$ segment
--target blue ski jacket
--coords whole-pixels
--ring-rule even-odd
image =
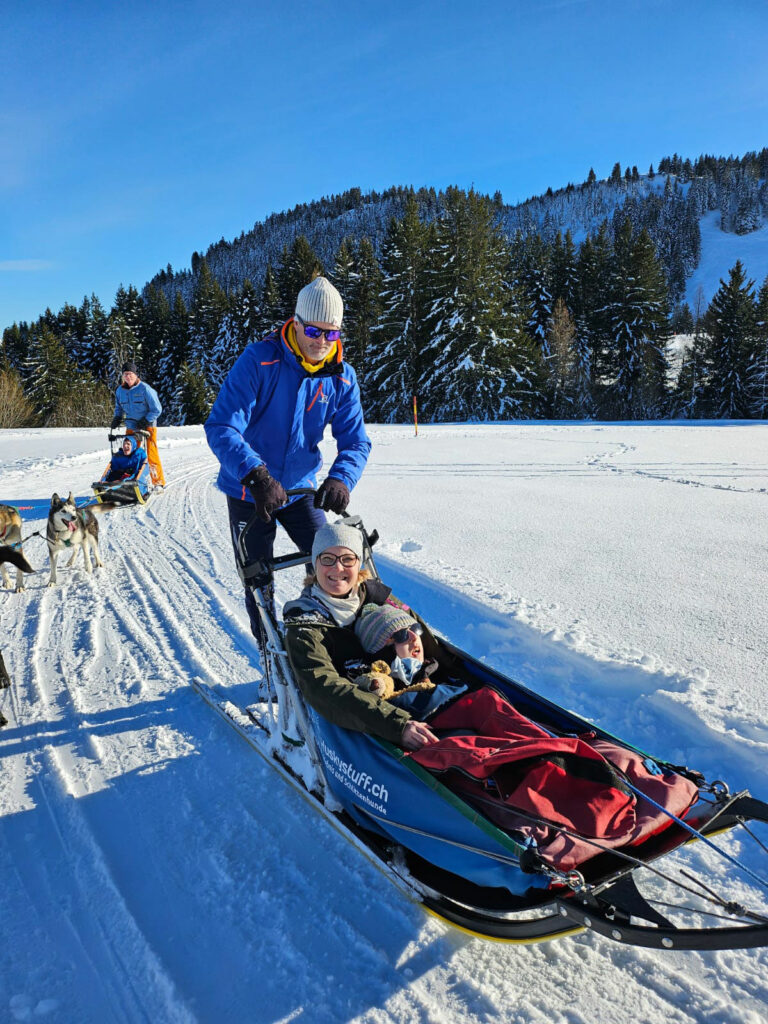
[[[138,429],[140,420],[146,420],[149,425],[154,426],[162,410],[162,406],[155,390],[143,381],[140,381],[130,388],[120,385],[116,391],[115,417],[121,416],[125,418],[125,426],[130,429]]]
[[[327,474],[344,482],[351,490],[359,480],[370,453],[371,443],[366,433],[358,383],[354,369],[341,359],[340,346],[337,360],[311,374],[303,368],[286,340],[290,319],[281,330],[249,345],[235,362],[218,395],[205,425],[208,443],[221,464],[217,485],[225,494],[244,500],[251,500],[242,481],[257,466],[265,464],[270,474],[287,489],[318,486],[316,476],[323,463],[318,446],[329,423],[339,451]]]

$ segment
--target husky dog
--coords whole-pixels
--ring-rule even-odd
[[[67,499],[62,499],[55,492],[52,497],[48,520],[46,538],[49,550],[51,571],[48,587],[57,584],[56,565],[59,554],[66,549],[73,549],[71,557],[66,564],[68,568],[74,563],[78,548],[82,548],[86,573],[92,573],[91,553],[92,551],[97,567],[103,566],[100,556],[98,541],[98,522],[90,510],[77,508],[71,491]]]
[[[11,562],[17,566],[16,583],[16,593],[24,590],[24,572],[34,572],[24,558],[22,548],[21,525],[22,521],[17,509],[10,505],[0,504],[0,543],[9,546],[5,548],[0,548],[5,553],[0,559],[0,576],[5,587],[11,587],[10,579],[4,563]],[[19,565],[16,555],[21,556],[26,568]]]

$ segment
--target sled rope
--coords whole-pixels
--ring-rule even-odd
[[[515,813],[528,820],[540,825],[544,825],[573,838],[577,838],[601,851],[616,857],[639,868],[644,868],[661,879],[699,899],[710,902],[724,909],[739,910],[739,915],[763,922],[765,918],[734,903],[730,903],[715,893],[693,876],[686,875],[712,896],[707,895],[685,883],[681,879],[668,874],[653,865],[627,853],[621,849],[609,847],[592,838],[580,834],[564,826],[515,808]],[[483,803],[483,798],[475,797],[472,802]],[[591,890],[595,890],[597,886],[593,884],[587,887]],[[695,830],[691,830],[698,836]],[[674,907],[674,903],[668,905]]]
[[[705,836],[689,825],[639,789],[627,782],[628,787],[638,796],[649,802],[657,809],[661,811],[673,821],[729,862],[744,872],[768,891],[768,883],[758,874],[742,863],[736,858],[721,849]]]
[[[756,843],[768,854],[768,846],[760,840],[760,839],[748,826],[743,818],[738,818],[741,825]]]

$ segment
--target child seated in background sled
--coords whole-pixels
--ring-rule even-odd
[[[138,446],[133,436],[128,435],[124,438],[120,451],[116,452],[112,457],[109,471],[105,478],[105,482],[114,482],[138,478],[147,460],[146,452]]]

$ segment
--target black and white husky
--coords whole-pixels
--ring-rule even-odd
[[[69,549],[72,553],[66,567],[72,566],[80,548],[83,552],[85,570],[89,575],[92,571],[91,556],[92,551],[97,568],[103,566],[100,556],[98,541],[99,528],[97,520],[90,510],[77,508],[72,492],[67,499],[62,499],[56,493],[52,497],[48,519],[46,538],[48,546],[51,566],[51,572],[48,587],[57,584],[56,565],[59,554]]]

